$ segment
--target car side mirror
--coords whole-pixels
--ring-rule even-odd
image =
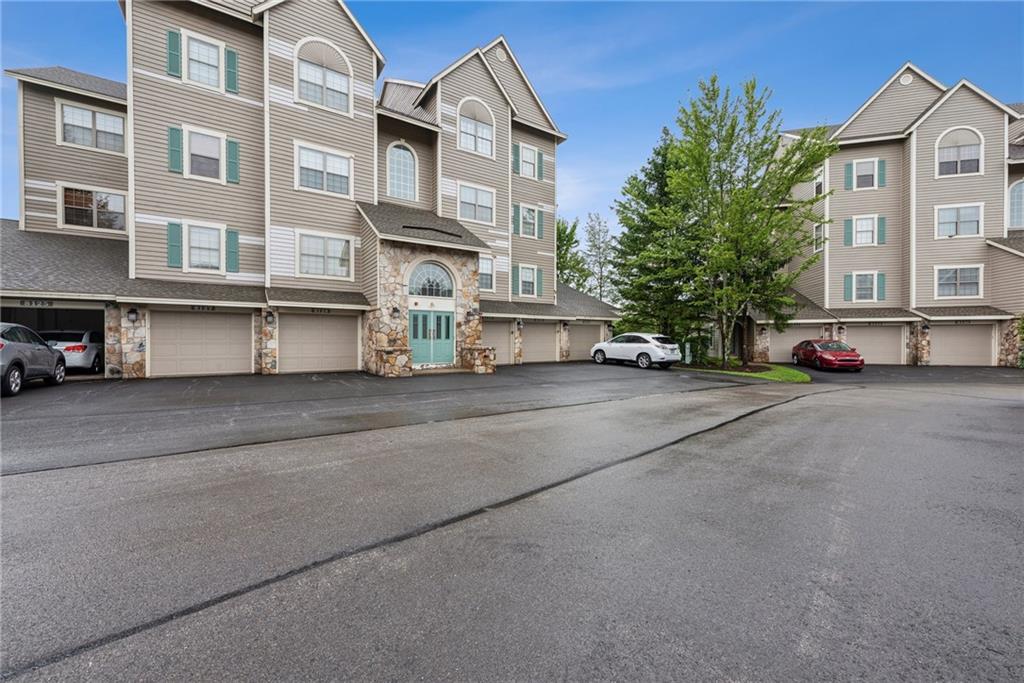
[[[858,350],[854,347],[851,347],[851,351],[855,352]]]

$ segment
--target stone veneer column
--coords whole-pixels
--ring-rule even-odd
[[[770,357],[770,330],[768,325],[757,325],[755,330],[751,360],[754,362],[768,362]]]
[[[558,325],[559,345],[559,360],[564,362],[569,360],[570,356],[570,324],[566,321],[559,321]]]
[[[126,304],[120,304],[121,318],[121,338],[122,376],[127,379],[146,378],[146,351],[148,343],[148,308]],[[128,312],[133,309],[138,313],[137,319],[133,324],[128,318]]]
[[[1008,367],[1024,367],[1024,315],[1017,318],[1005,321],[1000,324],[999,351],[997,365]]]
[[[261,311],[254,324],[254,332],[257,338],[256,351],[256,365],[261,375],[269,375],[278,374],[278,344],[279,312],[277,308],[268,308]],[[267,322],[267,313],[273,313],[273,322]]]
[[[518,319],[514,321],[513,328],[513,337],[512,341],[513,347],[513,354],[514,364],[518,365],[523,363],[523,352],[522,321]]]
[[[104,306],[105,347],[104,351],[105,373],[105,378],[121,378],[123,373],[122,369],[121,322],[122,314],[120,305],[107,302]]]
[[[930,330],[924,327],[928,324],[922,321],[910,323],[907,346],[908,354],[908,364],[922,366],[926,366],[930,364]]]

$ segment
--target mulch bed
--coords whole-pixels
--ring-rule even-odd
[[[737,372],[754,373],[769,372],[772,368],[766,365],[752,363],[745,367],[739,366],[726,368],[728,371]],[[713,370],[723,370],[719,364],[712,365],[704,364],[691,364],[689,365],[682,365],[679,367],[687,368]]]

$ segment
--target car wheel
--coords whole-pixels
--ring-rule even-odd
[[[598,364],[603,364],[606,360],[606,356],[604,351],[599,350],[594,353],[593,360]]]
[[[100,354],[97,352],[95,356],[91,365],[90,369],[92,373],[97,374],[103,372],[103,360]]]
[[[814,365],[816,369],[820,370],[822,367],[820,359],[816,357],[814,361]]]
[[[854,368],[854,372],[860,373],[861,372],[863,368]]]
[[[3,379],[2,390],[2,395],[7,396],[16,396],[21,390],[23,382],[23,376],[21,368],[13,364],[8,370]]]
[[[793,354],[792,357],[792,364],[795,365],[799,365],[799,358],[797,354]]]
[[[669,369],[673,364],[669,362],[664,362],[666,363],[659,363],[659,367],[663,369]]]
[[[46,378],[45,382],[49,385],[60,385],[64,383],[66,372],[66,366],[64,360],[58,360],[52,376]]]
[[[651,358],[648,354],[642,353],[637,356],[636,361],[638,365],[641,369],[646,369],[650,368],[652,363]]]

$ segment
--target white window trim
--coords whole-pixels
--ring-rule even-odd
[[[293,140],[294,190],[339,198],[354,200],[355,178],[355,155],[351,153],[297,140]],[[343,194],[302,186],[300,182],[300,162],[299,151],[300,147],[349,159],[349,190],[348,194]]]
[[[496,141],[497,133],[496,119],[490,107],[480,98],[473,96],[468,96],[460,100],[456,109],[456,148],[461,151],[494,160],[496,157],[497,139]],[[461,142],[461,109],[468,101],[475,101],[482,105],[487,111],[491,119],[492,136],[491,145],[491,154],[484,154],[478,151],[462,147]]]
[[[181,49],[182,71],[182,81],[192,84],[211,91],[225,93],[226,51],[226,46],[224,42],[181,27],[180,32],[182,42]],[[192,38],[217,46],[219,50],[218,86],[214,86],[189,78],[189,59],[188,40]]]
[[[1006,196],[1005,216],[1006,215],[1005,227],[1003,236],[1007,237],[1007,231],[1011,229],[1019,229],[1024,228],[1024,221],[1019,225],[1012,225],[1012,209],[1011,198],[1013,189],[1020,184],[1024,188],[1024,177],[1010,184],[1007,189]]]
[[[128,190],[116,190],[77,183],[57,181],[56,186],[57,226],[61,229],[95,232],[106,235],[127,235],[128,215]],[[120,230],[70,224],[64,222],[64,189],[89,191],[95,193],[102,193],[119,195],[124,198],[125,230]]]
[[[879,271],[855,271],[851,273],[852,277],[852,303],[873,303],[878,301],[878,277]],[[857,275],[870,275],[873,277],[872,294],[872,298],[868,299],[857,299]]]
[[[518,289],[519,293],[518,296],[526,298],[537,298],[537,266],[532,264],[524,264],[520,263],[518,275],[519,276]],[[534,285],[534,294],[524,294],[522,285],[523,281],[523,275],[524,269],[532,270],[534,275],[533,283]]]
[[[406,201],[419,202],[419,186],[420,176],[418,155],[415,149],[411,143],[407,142],[404,138],[393,141],[387,146],[385,154],[386,177],[385,182],[386,186],[385,191],[386,196],[402,201]],[[399,145],[404,147],[409,150],[412,154],[414,162],[414,181],[413,183],[414,195],[413,199],[409,199],[395,196],[390,193],[391,187],[390,185],[391,175],[390,152],[392,148]]]
[[[811,184],[811,197],[816,200],[819,196],[823,196],[825,193],[825,180],[824,182],[825,175],[824,168],[819,168],[816,172]],[[816,187],[819,182],[822,186],[822,191],[821,195],[816,194]]]
[[[813,253],[819,253],[824,251],[825,241],[826,243],[825,230],[825,224],[821,223],[817,224],[812,224],[812,245]],[[820,228],[821,233],[820,244],[818,237],[817,232]]]
[[[957,125],[943,131],[936,139],[934,146],[934,178],[937,180],[941,179],[958,178],[984,175],[985,147],[985,139],[980,130],[970,126],[962,125]],[[942,139],[949,133],[960,129],[969,130],[979,137],[979,171],[971,173],[943,175],[939,175],[939,156],[938,152]]]
[[[853,182],[852,191],[866,191],[879,189],[878,182],[878,167],[879,157],[872,158],[868,158],[856,159],[852,161],[853,169]],[[872,162],[874,166],[873,175],[873,186],[860,188],[857,187],[857,163]]]
[[[307,37],[297,42],[293,52],[293,99],[294,103],[322,110],[333,114],[354,118],[354,101],[355,79],[351,63],[346,55],[336,44],[324,38],[316,37]],[[325,44],[339,54],[345,63],[348,71],[346,75],[349,81],[348,106],[347,111],[333,108],[300,98],[299,79],[299,53],[302,47],[311,42],[319,42]]]
[[[120,157],[127,157],[128,139],[127,113],[115,110],[103,108],[68,99],[55,97],[55,145],[92,151]],[[122,119],[123,125],[124,150],[123,152],[63,141],[63,108],[65,104],[82,109],[118,117]],[[95,115],[92,123],[95,127]]]
[[[934,227],[934,239],[939,240],[962,239],[985,239],[984,218],[984,202],[970,202],[968,203],[963,203],[939,205],[935,205],[933,211]],[[939,233],[939,211],[943,209],[952,209],[967,208],[970,207],[979,207],[979,232],[975,235],[963,235],[941,236]]]
[[[536,180],[537,176],[538,159],[539,149],[535,146],[519,142],[520,150],[520,171],[519,176]],[[534,174],[530,176],[526,176],[522,174],[523,162],[523,150],[526,149],[533,150],[535,158],[534,163]]]
[[[297,228],[294,232],[294,270],[295,278],[353,282],[355,278],[355,245],[354,238],[349,235]],[[303,235],[348,241],[349,265],[349,276],[343,276],[321,275],[301,273],[301,239]]]
[[[227,134],[220,132],[188,125],[182,125],[183,139],[183,160],[182,169],[184,178],[216,183],[226,186],[227,148]],[[192,174],[190,170],[191,166],[190,139],[191,133],[196,133],[220,139],[219,178],[214,178]]]
[[[193,272],[197,273],[226,275],[226,236],[227,226],[223,224],[202,222],[183,222],[182,227],[182,272],[187,273]],[[216,229],[220,231],[220,245],[219,250],[220,262],[218,270],[211,269],[191,267],[190,260],[190,232],[193,227]]]
[[[498,200],[496,188],[476,184],[459,180],[457,181],[456,212],[457,220],[482,225],[488,225],[494,227],[496,224],[497,206]],[[461,217],[461,190],[463,186],[485,191],[490,192],[493,198],[492,215],[492,220],[488,222],[465,218]]]
[[[481,254],[479,257],[480,262],[487,260],[491,262],[491,282],[492,286],[488,288],[479,287],[479,291],[492,293],[496,291],[496,282],[495,261],[495,257]],[[479,265],[478,267],[478,273],[479,271]]]
[[[984,299],[984,264],[948,264],[946,265],[937,265],[933,266],[933,299],[938,300],[971,299]],[[971,296],[940,296],[938,293],[939,284],[938,275],[939,271],[945,269],[964,269],[967,268],[977,268],[979,271],[978,288],[979,294]]]
[[[520,227],[518,237],[537,240],[539,239],[537,235],[537,216],[541,211],[540,207],[536,205],[520,203]],[[532,209],[535,211],[534,234],[532,235],[528,235],[523,232],[524,214],[525,209]]]
[[[871,247],[878,246],[878,214],[866,214],[852,217],[852,247],[857,248]],[[857,244],[857,223],[859,219],[868,219],[869,217],[873,222],[873,228],[872,243]]]

